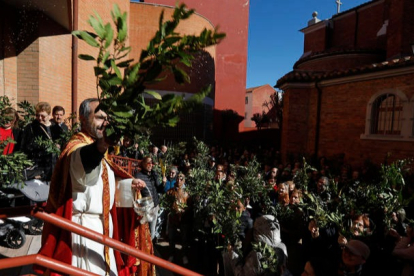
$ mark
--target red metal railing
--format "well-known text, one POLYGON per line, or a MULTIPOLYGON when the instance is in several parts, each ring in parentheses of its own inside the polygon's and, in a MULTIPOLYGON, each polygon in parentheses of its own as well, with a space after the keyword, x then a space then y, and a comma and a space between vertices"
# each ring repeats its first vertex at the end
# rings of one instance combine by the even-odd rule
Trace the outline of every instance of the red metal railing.
MULTIPOLYGON (((152 255, 149 255, 131 246, 105 236, 99 233, 79 225, 56 215, 45 213, 41 208, 37 207, 32 208, 31 215, 44 221, 55 225, 59 227, 108 246, 123 253, 140 259, 179 274, 184 275, 200 275, 200 274, 174 264, 152 255)), ((65 264, 38 254, 37 254, 27 256, 10 258, 0 260, 0 270, 30 264, 36 264, 64 273, 72 275, 95 275, 95 274, 70 266, 72 265, 65 264)), ((13 216, 20 215, 29 215, 31 213, 27 212, 28 207, 12 209, 13 216)), ((0 219, 9 217, 4 209, 2 209, 2 214, 0 214, 0 219)))
POLYGON ((130 174, 133 175, 139 170, 138 167, 141 160, 134 159, 126 157, 124 157, 113 155, 109 155, 109 158, 120 167, 126 171, 130 174))
POLYGON ((36 264, 41 266, 46 267, 64 274, 80 276, 83 275, 92 276, 96 276, 97 274, 81 269, 72 266, 62 262, 44 256, 39 254, 34 254, 32 255, 2 259, 0 261, 0 270, 5 269, 16 267, 19 267, 32 264, 36 264))

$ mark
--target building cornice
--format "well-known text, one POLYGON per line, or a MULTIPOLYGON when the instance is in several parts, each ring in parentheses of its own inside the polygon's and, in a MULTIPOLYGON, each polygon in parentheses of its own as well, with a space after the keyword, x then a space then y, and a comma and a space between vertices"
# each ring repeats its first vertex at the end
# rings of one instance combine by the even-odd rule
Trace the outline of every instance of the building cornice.
POLYGON ((367 73, 359 75, 354 75, 346 77, 327 80, 320 81, 319 83, 321 87, 348 83, 353 82, 366 81, 375 79, 386 78, 414 73, 414 65, 412 66, 406 67, 393 69, 382 71, 367 73))

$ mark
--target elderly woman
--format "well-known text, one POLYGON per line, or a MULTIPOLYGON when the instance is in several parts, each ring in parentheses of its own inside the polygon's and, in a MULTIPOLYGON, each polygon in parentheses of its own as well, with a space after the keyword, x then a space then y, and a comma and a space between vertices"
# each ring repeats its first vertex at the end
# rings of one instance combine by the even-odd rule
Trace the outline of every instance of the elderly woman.
POLYGON ((171 167, 168 178, 164 176, 162 180, 164 187, 164 191, 165 193, 169 191, 170 189, 174 188, 175 185, 177 180, 177 175, 178 171, 177 166, 176 168, 175 166, 171 167))
POLYGON ((35 107, 36 115, 36 119, 25 128, 23 133, 22 142, 22 148, 23 152, 27 154, 29 158, 33 160, 38 167, 43 170, 43 174, 42 178, 46 181, 50 181, 53 169, 57 158, 56 154, 51 153, 46 151, 45 147, 40 145, 35 141, 39 139, 44 140, 51 140, 56 135, 52 132, 51 125, 52 125, 50 121, 51 107, 48 102, 39 102, 35 107))

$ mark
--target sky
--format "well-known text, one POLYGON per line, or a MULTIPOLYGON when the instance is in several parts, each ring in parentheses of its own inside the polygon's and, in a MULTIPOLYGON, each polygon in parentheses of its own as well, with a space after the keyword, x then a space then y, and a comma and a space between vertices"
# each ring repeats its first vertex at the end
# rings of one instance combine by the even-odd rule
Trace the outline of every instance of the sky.
MULTIPOLYGON (((311 19, 314 11, 318 12, 318 18, 322 20, 328 19, 337 13, 337 7, 336 0, 250 0, 249 21, 249 29, 246 88, 268 84, 273 87, 279 78, 283 77, 287 73, 292 71, 294 63, 298 60, 303 53, 303 44, 304 34, 298 30, 307 27, 307 22, 311 19)), ((341 0, 340 11, 346 11, 371 0, 341 0)))

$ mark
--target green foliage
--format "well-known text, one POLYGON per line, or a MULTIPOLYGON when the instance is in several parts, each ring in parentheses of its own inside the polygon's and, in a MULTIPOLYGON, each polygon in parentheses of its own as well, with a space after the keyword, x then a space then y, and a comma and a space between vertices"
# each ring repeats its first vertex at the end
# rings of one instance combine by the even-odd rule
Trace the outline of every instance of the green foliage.
POLYGON ((276 204, 276 206, 270 209, 270 210, 266 213, 271 214, 278 218, 279 221, 283 223, 293 219, 294 214, 294 210, 288 206, 290 205, 284 206, 280 204, 276 204))
POLYGON ((165 157, 165 160, 163 160, 165 166, 167 170, 173 165, 179 165, 174 163, 176 162, 174 161, 178 161, 184 154, 186 150, 186 147, 187 143, 185 142, 179 142, 178 144, 172 145, 169 146, 168 149, 167 153, 165 157))
MULTIPOLYGON (((6 187, 11 184, 18 183, 23 185, 24 183, 25 177, 23 173, 25 169, 33 165, 31 161, 27 159, 27 157, 24 153, 20 152, 16 152, 10 155, 6 155, 0 154, 0 184, 2 187, 6 187)), ((8 140, 2 141, 0 143, 0 152, 2 153, 5 147, 9 143, 14 143, 16 142, 9 138, 8 140)))
POLYGON ((80 125, 79 120, 76 120, 76 113, 71 113, 68 118, 65 119, 65 123, 70 126, 73 126, 67 130, 69 131, 63 132, 62 132, 60 136, 60 137, 54 142, 60 146, 60 150, 62 150, 66 144, 75 133, 79 132, 80 128, 80 125))
POLYGON ((194 204, 194 209, 196 216, 204 216, 204 202, 201 200, 208 198, 208 187, 213 179, 214 177, 214 172, 207 169, 207 167, 209 156, 209 149, 205 143, 194 138, 194 142, 196 149, 197 154, 194 159, 192 168, 191 169, 191 174, 186 179, 186 188, 190 195, 195 197, 194 204))
MULTIPOLYGON (((12 104, 10 100, 7 96, 0 96, 0 110, 3 110, 7 108, 12 107, 12 104)), ((0 116, 0 126, 2 126, 14 119, 7 116, 0 116)))
POLYGON ((142 131, 138 134, 136 134, 134 135, 134 139, 135 143, 138 143, 139 141, 139 149, 143 151, 143 155, 145 156, 149 155, 149 147, 152 143, 150 138, 151 134, 149 130, 145 130, 147 131, 142 131))
POLYGON ((23 101, 18 103, 17 104, 18 108, 19 108, 18 112, 21 118, 22 116, 23 118, 23 119, 19 121, 19 127, 23 129, 26 126, 34 120, 35 116, 35 106, 26 100, 23 101))
POLYGON ((341 210, 337 209, 331 210, 326 203, 322 201, 320 197, 316 196, 312 193, 306 192, 305 195, 307 199, 307 203, 305 208, 306 208, 309 215, 310 220, 314 219, 316 223, 320 228, 326 227, 330 225, 336 225, 339 229, 343 228, 343 221, 344 214, 341 210))
POLYGON ((241 213, 237 211, 237 201, 241 200, 240 195, 240 191, 236 185, 226 184, 220 182, 222 181, 214 181, 207 187, 209 194, 206 199, 208 203, 205 207, 208 215, 213 224, 213 232, 224 235, 226 243, 234 244, 238 239, 238 230, 240 223, 240 219, 241 213))
POLYGON ((183 202, 182 202, 173 195, 168 193, 163 195, 162 194, 162 199, 160 201, 160 205, 166 212, 167 213, 175 214, 180 213, 186 208, 187 208, 187 204, 183 202), (175 205, 177 209, 172 208, 174 207, 175 205))
MULTIPOLYGON (((349 223, 346 218, 353 214, 366 214, 364 213, 379 215, 383 219, 386 226, 391 227, 391 213, 396 212, 408 204, 403 200, 402 191, 405 184, 404 175, 411 160, 399 160, 389 165, 382 165, 380 172, 380 181, 373 180, 369 183, 361 182, 349 182, 339 192, 337 189, 337 183, 332 179, 330 179, 330 192, 334 200, 327 202, 323 201, 319 196, 308 191, 308 185, 309 179, 308 172, 315 170, 304 161, 303 167, 299 172, 294 179, 295 184, 303 189, 304 202, 301 206, 310 219, 314 219, 319 227, 336 226, 340 233, 349 238, 351 234, 349 227, 349 223)), ((279 219, 281 214, 278 214, 279 219)))
POLYGON ((381 171, 382 181, 380 182, 380 186, 383 187, 391 187, 392 189, 399 190, 405 185, 405 182, 403 176, 403 172, 407 170, 407 165, 408 165, 413 161, 410 159, 406 159, 404 160, 398 160, 395 162, 389 165, 382 165, 381 167, 381 171))
POLYGON ((279 129, 283 119, 283 97, 284 95, 282 91, 277 91, 270 95, 269 99, 264 102, 262 106, 267 108, 267 116, 274 122, 278 122, 279 124, 279 129))
POLYGON ((97 92, 100 103, 100 108, 107 113, 110 126, 106 128, 106 134, 115 140, 124 135, 132 137, 143 128, 156 125, 167 126, 175 126, 179 119, 180 112, 191 110, 200 104, 202 98, 210 93, 211 87, 204 88, 195 96, 185 101, 183 96, 169 95, 162 96, 155 92, 146 90, 146 85, 155 82, 161 81, 167 74, 172 73, 179 84, 190 81, 189 77, 183 68, 190 67, 195 56, 209 46, 218 44, 225 34, 205 29, 198 35, 180 35, 175 30, 181 20, 185 20, 193 14, 194 10, 187 9, 185 5, 181 4, 175 8, 172 19, 164 21, 164 14, 162 13, 159 20, 159 29, 149 43, 146 49, 142 51, 138 62, 134 63, 132 59, 126 59, 132 48, 126 46, 127 34, 127 14, 120 11, 118 6, 114 5, 111 15, 116 28, 114 31, 110 23, 104 24, 98 14, 90 16, 88 23, 94 28, 94 33, 83 31, 74 31, 73 34, 93 47, 99 48, 99 53, 96 58, 88 55, 80 55, 79 59, 96 61, 94 69, 97 80, 97 92), (150 106, 145 100, 148 96, 158 100, 150 106), (113 50, 108 49, 113 44, 113 50))
POLYGON ((280 270, 278 266, 279 264, 277 255, 275 249, 265 243, 261 242, 256 242, 258 243, 252 243, 253 250, 258 253, 260 266, 264 272, 260 274, 262 274, 266 275, 269 273, 272 275, 280 275, 280 270))
MULTIPOLYGON (((193 162, 190 176, 186 178, 186 188, 193 200, 194 204, 194 213, 198 220, 203 225, 206 220, 212 225, 212 232, 223 235, 225 239, 225 243, 229 243, 234 244, 238 239, 238 228, 240 224, 240 213, 236 210, 238 200, 242 200, 240 187, 234 183, 229 183, 225 184, 214 180, 215 172, 208 169, 207 167, 209 156, 209 148, 202 142, 194 138, 194 143, 196 148, 197 154, 193 162)), ((202 226, 199 226, 199 230, 202 230, 202 226)))
POLYGON ((237 182, 241 189, 244 197, 248 197, 253 201, 257 202, 261 201, 266 207, 270 208, 271 206, 270 200, 268 196, 269 191, 274 187, 265 186, 265 182, 260 175, 261 169, 260 164, 255 157, 249 162, 248 166, 237 166, 231 165, 231 170, 237 177, 237 182))
MULTIPOLYGON (((6 140, 0 141, 0 186, 5 187, 14 183, 19 183, 23 185, 25 178, 24 173, 24 169, 25 169, 33 165, 33 164, 27 157, 24 153, 18 152, 12 153, 14 154, 4 155, 2 154, 6 146, 10 143, 17 143, 13 140, 9 138, 6 140)), ((34 115, 34 107, 25 101, 17 104, 20 107, 27 107, 27 116, 24 116, 24 120, 19 120, 19 125, 21 126, 25 125, 25 121, 30 119, 30 114, 34 115)), ((10 100, 7 96, 0 96, 0 111, 13 106, 10 100)), ((5 116, 0 116, 0 125, 2 126, 12 118, 5 116)))
POLYGON ((39 137, 35 137, 34 143, 40 148, 44 150, 46 153, 58 155, 60 154, 60 147, 58 147, 58 144, 50 139, 42 139, 42 137, 38 136, 39 137))
POLYGON ((268 115, 263 111, 262 114, 258 113, 253 114, 253 117, 251 117, 251 120, 255 122, 256 126, 259 130, 263 127, 270 122, 270 119, 268 115))
POLYGON ((303 191, 307 191, 310 178, 309 173, 310 173, 317 170, 313 167, 307 163, 305 158, 303 158, 303 165, 301 169, 297 172, 293 179, 293 181, 298 189, 302 189, 303 191))

